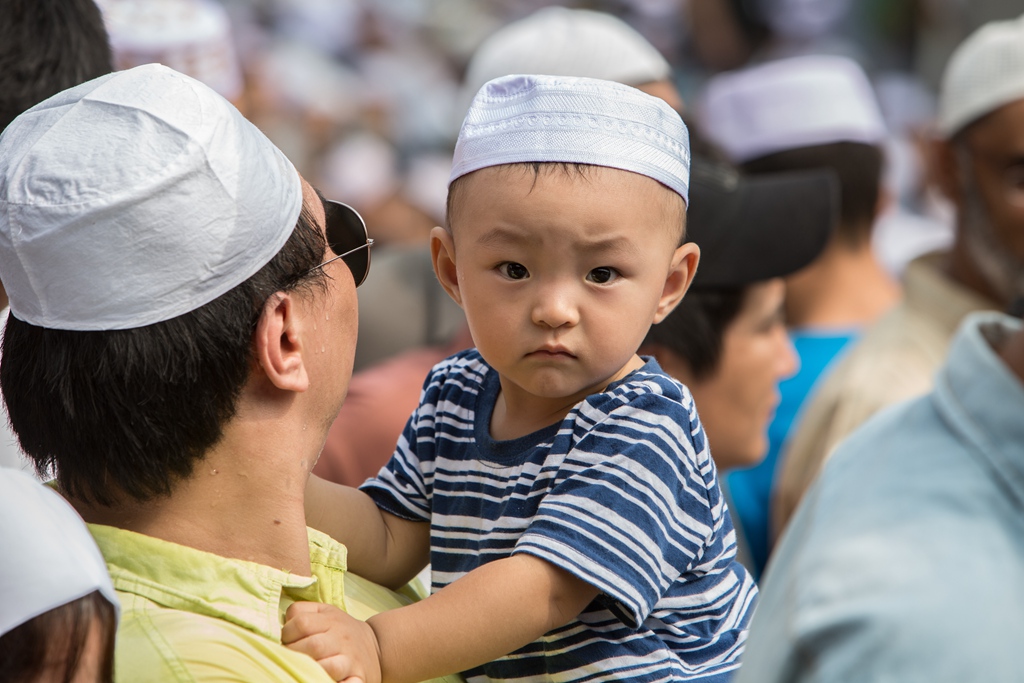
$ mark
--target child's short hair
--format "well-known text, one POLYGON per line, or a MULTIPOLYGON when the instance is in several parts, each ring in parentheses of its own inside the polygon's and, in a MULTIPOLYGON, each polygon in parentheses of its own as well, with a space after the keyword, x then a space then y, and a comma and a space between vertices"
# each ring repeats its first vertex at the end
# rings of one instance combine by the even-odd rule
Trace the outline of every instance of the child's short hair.
MULTIPOLYGON (((594 165, 570 162, 521 162, 502 165, 511 168, 516 167, 529 168, 533 173, 535 180, 546 173, 558 173, 570 179, 585 179, 594 165)), ((453 229, 452 217, 457 207, 458 200, 461 196, 461 187, 466 176, 461 176, 449 183, 446 204, 445 228, 450 234, 453 229)), ((686 205, 680 196, 679 245, 684 244, 686 237, 686 205)), ((666 187, 666 191, 672 191, 666 187)))

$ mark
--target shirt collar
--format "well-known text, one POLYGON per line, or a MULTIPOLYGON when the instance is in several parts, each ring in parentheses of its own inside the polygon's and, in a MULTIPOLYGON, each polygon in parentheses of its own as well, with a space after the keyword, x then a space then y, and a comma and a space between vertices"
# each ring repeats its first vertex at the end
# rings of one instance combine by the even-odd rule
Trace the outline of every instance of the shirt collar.
POLYGON ((107 563, 115 589, 121 592, 138 595, 165 607, 205 615, 230 622, 279 642, 284 612, 295 601, 321 601, 343 606, 344 574, 346 567, 346 548, 329 537, 313 529, 308 529, 311 561, 314 577, 304 577, 253 562, 229 558, 125 530, 103 525, 88 525, 107 563))
POLYGON ((974 313, 967 318, 951 344, 948 360, 936 378, 935 400, 939 410, 953 430, 1001 475, 1020 502, 1024 503, 1024 385, 999 356, 993 346, 1024 324, 1019 320, 997 312, 974 313))

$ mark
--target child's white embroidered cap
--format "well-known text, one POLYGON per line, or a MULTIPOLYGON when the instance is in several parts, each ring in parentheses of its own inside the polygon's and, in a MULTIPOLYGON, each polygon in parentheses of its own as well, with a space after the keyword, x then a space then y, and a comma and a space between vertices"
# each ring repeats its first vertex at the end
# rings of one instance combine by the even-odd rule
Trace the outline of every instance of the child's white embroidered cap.
POLYGON ((529 162, 566 162, 604 166, 638 173, 655 179, 688 200, 690 154, 688 132, 679 115, 662 100, 625 85, 597 79, 533 75, 511 75, 491 80, 482 87, 471 104, 458 137, 449 183, 473 171, 496 165, 529 162))
POLYGON ((203 306, 249 278, 276 255, 295 228, 302 204, 302 189, 296 169, 275 146, 225 99, 198 81, 161 65, 151 64, 103 76, 52 96, 15 119, 0 136, 0 278, 9 296, 12 314, 21 320, 47 328, 77 330, 129 329, 164 321, 203 306))
POLYGON ((953 54, 944 73, 940 93, 938 117, 938 129, 944 136, 950 137, 973 121, 1009 103, 1024 98, 1024 15, 1016 19, 988 23, 967 38, 953 54))
POLYGON ((836 56, 813 55, 784 59, 714 77, 709 81, 699 108, 703 129, 710 140, 720 147, 735 164, 784 150, 840 142, 857 142, 875 145, 883 143, 888 133, 871 85, 862 69, 850 59, 836 56))

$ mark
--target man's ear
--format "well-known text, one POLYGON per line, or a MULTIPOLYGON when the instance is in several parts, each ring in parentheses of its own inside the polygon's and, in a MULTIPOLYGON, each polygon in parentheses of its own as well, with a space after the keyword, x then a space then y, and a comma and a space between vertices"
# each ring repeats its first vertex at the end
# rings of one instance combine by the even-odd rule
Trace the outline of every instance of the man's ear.
POLYGON ((689 242, 678 247, 674 253, 662 293, 656 311, 653 323, 660 323, 679 304, 689 287, 696 272, 699 260, 700 252, 699 248, 695 243, 689 242))
POLYGON ((442 227, 434 227, 430 234, 430 244, 432 260, 435 273, 441 285, 450 297, 461 307, 462 303, 455 253, 454 242, 451 234, 442 227))
POLYGON ((257 324, 254 336, 254 349, 257 362, 270 383, 283 391, 302 392, 309 388, 309 380, 303 357, 303 346, 300 332, 302 328, 297 309, 297 303, 292 293, 276 292, 266 303, 257 324))

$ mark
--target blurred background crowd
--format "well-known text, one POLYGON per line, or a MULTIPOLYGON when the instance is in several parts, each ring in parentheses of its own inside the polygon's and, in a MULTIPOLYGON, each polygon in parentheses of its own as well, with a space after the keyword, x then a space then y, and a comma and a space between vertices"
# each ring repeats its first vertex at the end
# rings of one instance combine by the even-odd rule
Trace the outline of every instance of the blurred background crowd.
MULTIPOLYGON (((881 184, 857 199, 845 196, 846 211, 860 201, 875 262, 854 266, 863 301, 808 276, 804 285, 825 315, 796 311, 801 302, 794 277, 787 284, 787 317, 798 360, 773 376, 775 382, 803 368, 783 389, 781 405, 759 457, 736 463, 722 461, 721 436, 711 438, 720 466, 738 469, 727 478, 733 513, 751 544, 754 574, 762 571, 774 535, 769 518, 783 446, 797 417, 825 370, 864 329, 899 299, 898 283, 908 263, 922 254, 948 248, 954 237, 955 211, 939 191, 931 145, 941 75, 951 53, 974 30, 989 21, 1014 17, 1022 11, 1019 0, 601 0, 587 2, 530 0, 99 0, 117 69, 157 61, 201 79, 236 104, 325 195, 348 202, 364 216, 374 240, 374 275, 360 290, 360 329, 349 399, 332 431, 317 473, 353 486, 377 471, 416 401, 421 380, 432 364, 470 343, 461 312, 436 284, 427 249, 429 229, 444 223, 446 187, 453 146, 467 105, 483 81, 512 69, 614 78, 630 84, 663 80, 656 93, 677 107, 698 138, 703 128, 724 149, 723 160, 740 164, 758 155, 742 148, 749 127, 741 120, 735 130, 709 107, 741 108, 748 85, 709 103, 707 86, 718 76, 797 56, 828 54, 859 65, 871 86, 862 93, 860 73, 839 86, 837 109, 850 108, 855 134, 825 130, 814 118, 816 103, 795 86, 789 114, 810 137, 788 143, 767 116, 762 120, 773 150, 850 140, 882 149, 881 184), (565 10, 592 10, 617 19, 605 43, 588 19, 565 10), (845 296, 862 309, 848 315, 837 303, 845 296), (659 75, 659 61, 669 64, 667 79, 659 75)), ((814 160, 776 160, 744 171, 793 170, 817 165, 814 160)), ((799 499, 825 450, 820 446, 811 464, 803 464, 792 498, 799 499)), ((783 94, 787 76, 755 71, 750 81, 776 78, 783 94)), ((875 185, 871 170, 854 172, 869 186, 875 185)), ((702 412, 706 423, 716 421, 709 408, 702 412)), ((825 165, 841 166, 849 161, 818 160, 825 165)))
MULTIPOLYGON (((950 237, 948 210, 929 188, 928 161, 922 140, 933 117, 938 80, 950 52, 968 33, 989 20, 1013 17, 1022 9, 1016 0, 612 0, 560 3, 536 0, 100 0, 118 69, 157 60, 201 79, 237 104, 326 196, 343 198, 363 214, 378 245, 375 257, 425 242, 430 228, 444 221, 444 202, 451 152, 465 108, 480 83, 466 76, 470 60, 482 42, 497 31, 551 5, 590 9, 617 16, 640 33, 668 60, 688 124, 699 123, 702 87, 713 74, 797 54, 836 54, 854 59, 869 75, 887 125, 885 178, 895 200, 873 237, 883 264, 895 274, 915 255, 946 244, 950 237)), ((444 344, 460 327, 446 300, 392 304, 393 324, 377 320, 362 334, 355 369, 381 361, 413 342, 444 344)), ((368 287, 366 298, 387 284, 368 287)), ((573 51, 573 45, 559 45, 563 54, 573 51)), ((551 41, 533 49, 552 49, 551 41)))
MULTIPOLYGON (((695 154, 687 228, 704 253, 694 285, 672 319, 653 329, 641 350, 692 389, 737 529, 740 558, 759 580, 775 541, 835 446, 878 409, 928 391, 959 323, 974 311, 1024 312, 1024 156, 1024 82, 990 54, 1024 61, 1023 0, 414 0, 98 0, 116 70, 157 61, 203 81, 237 106, 324 196, 348 203, 364 217, 373 241, 373 274, 359 290, 359 334, 348 398, 330 432, 315 474, 340 483, 358 486, 388 459, 431 365, 472 344, 462 313, 436 282, 428 245, 430 230, 446 221, 446 196, 453 149, 466 108, 481 85, 494 76, 520 72, 597 77, 634 85, 669 102, 689 125, 695 154), (968 44, 959 69, 950 69, 950 56, 985 23, 1016 18, 968 44), (779 176, 825 168, 830 177, 779 176)), ((0 436, 0 465, 31 469, 10 432, 0 436)))

